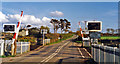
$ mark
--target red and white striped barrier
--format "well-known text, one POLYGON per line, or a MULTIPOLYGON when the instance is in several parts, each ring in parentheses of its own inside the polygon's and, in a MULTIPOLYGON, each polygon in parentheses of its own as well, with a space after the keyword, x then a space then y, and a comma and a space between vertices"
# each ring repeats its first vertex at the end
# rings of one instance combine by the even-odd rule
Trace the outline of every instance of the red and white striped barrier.
POLYGON ((15 41, 15 39, 17 39, 20 27, 21 23, 21 19, 23 15, 23 11, 21 11, 20 19, 17 26, 17 29, 14 35, 12 42, 13 45, 15 41))
POLYGON ((82 38, 84 37, 83 34, 82 29, 79 21, 78 25, 79 23, 79 27, 81 32, 82 38))

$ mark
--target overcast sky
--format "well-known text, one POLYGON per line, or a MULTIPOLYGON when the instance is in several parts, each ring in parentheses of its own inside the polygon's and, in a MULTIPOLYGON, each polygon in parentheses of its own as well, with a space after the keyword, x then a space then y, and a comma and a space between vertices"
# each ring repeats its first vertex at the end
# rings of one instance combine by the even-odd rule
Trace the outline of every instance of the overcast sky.
MULTIPOLYGON (((47 3, 43 2, 13 2, 15 3, 11 2, 3 2, 2 5, 2 12, 0 14, 2 19, 0 19, 1 22, 6 23, 6 22, 9 23, 16 23, 19 19, 19 15, 21 10, 25 11, 24 12, 24 16, 22 22, 22 24, 31 24, 37 27, 40 27, 41 25, 48 26, 52 29, 53 25, 49 23, 51 22, 49 22, 51 18, 58 18, 56 19, 64 18, 68 19, 71 23, 72 25, 72 29, 70 30, 75 31, 78 29, 78 22, 80 21, 84 21, 95 20, 102 21, 103 23, 103 31, 101 32, 105 32, 107 28, 112 28, 117 29, 118 27, 118 2, 68 2, 70 3, 66 2, 67 3, 63 2, 56 2, 58 3, 54 2, 55 3, 51 2, 52 3, 45 2, 47 3)), ((84 23, 81 23, 82 26, 84 26, 84 23)))

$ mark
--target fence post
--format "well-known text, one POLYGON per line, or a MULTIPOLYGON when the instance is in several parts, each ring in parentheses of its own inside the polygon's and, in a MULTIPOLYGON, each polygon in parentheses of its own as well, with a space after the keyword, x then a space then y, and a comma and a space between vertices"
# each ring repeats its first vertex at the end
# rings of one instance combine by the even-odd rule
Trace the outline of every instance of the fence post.
MULTIPOLYGON (((27 52, 27 49, 28 45, 26 45, 25 48, 25 52, 27 52)), ((28 44, 28 42, 25 42, 25 44, 28 44)))
POLYGON ((94 57, 93 53, 94 53, 93 45, 91 45, 91 52, 93 59, 94 57))
POLYGON ((94 59, 96 62, 96 54, 95 43, 94 46, 94 59))
POLYGON ((101 45, 100 48, 100 62, 103 63, 104 61, 104 46, 101 45))
POLYGON ((116 48, 115 49, 115 64, 120 64, 120 50, 116 48))
POLYGON ((22 53, 22 42, 20 42, 21 44, 21 55, 22 53))
POLYGON ((113 48, 114 52, 114 64, 115 64, 117 59, 116 58, 115 51, 116 53, 115 49, 117 48, 113 48))
POLYGON ((117 51, 119 51, 118 55, 119 59, 118 60, 118 64, 120 64, 120 49, 117 51))
POLYGON ((96 45, 96 62, 100 63, 99 62, 99 45, 96 45))
POLYGON ((1 56, 4 55, 4 40, 2 40, 0 44, 1 44, 0 48, 1 46, 1 51, 0 49, 1 53, 0 52, 1 56))
POLYGON ((100 64, 101 61, 100 60, 101 57, 100 50, 101 52, 100 47, 102 45, 99 45, 99 64, 100 64))
POLYGON ((29 43, 29 47, 28 51, 30 51, 30 41, 29 43))
POLYGON ((105 49, 106 51, 106 46, 102 46, 104 47, 104 64, 105 64, 106 60, 106 53, 105 49))
POLYGON ((11 55, 14 55, 14 44, 11 44, 11 55))

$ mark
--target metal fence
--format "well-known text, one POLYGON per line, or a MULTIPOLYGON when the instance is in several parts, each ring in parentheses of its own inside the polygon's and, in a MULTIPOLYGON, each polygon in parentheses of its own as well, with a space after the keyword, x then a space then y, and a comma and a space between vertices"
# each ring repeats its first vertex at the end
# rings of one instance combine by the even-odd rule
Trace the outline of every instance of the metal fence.
POLYGON ((4 55, 4 40, 0 40, 0 56, 4 55))
POLYGON ((21 53, 21 54, 25 52, 30 51, 30 42, 17 42, 17 49, 16 53, 21 53))
MULTIPOLYGON (((12 40, 0 40, 0 56, 5 55, 10 55, 11 48, 11 44, 12 40)), ((17 42, 17 48, 16 53, 21 53, 22 54, 24 52, 30 51, 30 42, 17 42)))
POLYGON ((88 40, 84 40, 83 42, 83 46, 90 46, 90 41, 88 40))
POLYGON ((45 44, 43 45, 45 45, 50 43, 50 39, 45 39, 44 42, 45 44))
POLYGON ((114 47, 104 46, 96 44, 92 44, 91 50, 92 54, 94 60, 100 64, 109 64, 107 63, 112 64, 120 64, 120 49, 114 47))

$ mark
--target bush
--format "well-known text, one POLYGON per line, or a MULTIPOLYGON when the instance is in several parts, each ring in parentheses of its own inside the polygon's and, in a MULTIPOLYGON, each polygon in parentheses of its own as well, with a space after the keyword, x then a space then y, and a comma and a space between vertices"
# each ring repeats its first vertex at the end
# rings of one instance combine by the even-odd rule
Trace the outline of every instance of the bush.
POLYGON ((56 34, 58 33, 54 34, 50 33, 52 34, 47 34, 46 37, 48 39, 52 39, 49 41, 53 42, 57 41, 60 35, 61 34, 56 34))
POLYGON ((68 33, 66 34, 60 34, 62 40, 63 39, 64 39, 68 38, 72 36, 72 34, 68 33))
POLYGON ((50 33, 52 34, 48 34, 47 33, 46 38, 51 39, 51 42, 55 42, 58 41, 59 36, 60 38, 61 39, 63 40, 68 38, 72 36, 73 35, 69 33, 63 34, 57 34, 59 33, 54 34, 50 33))
POLYGON ((37 43, 37 38, 33 37, 25 36, 27 37, 20 37, 19 36, 18 41, 23 42, 30 42, 32 44, 30 45, 37 43))

